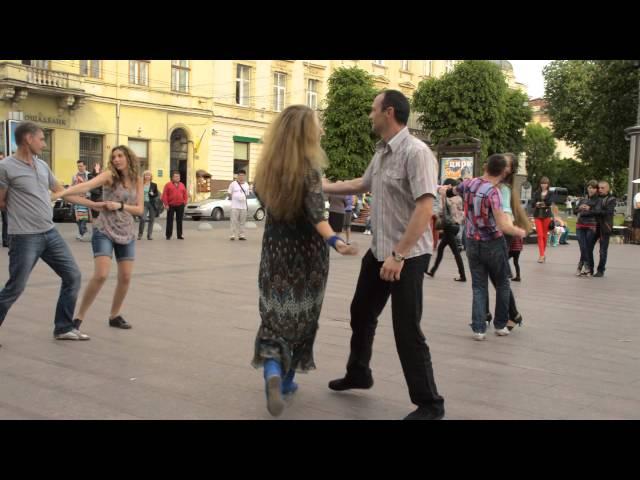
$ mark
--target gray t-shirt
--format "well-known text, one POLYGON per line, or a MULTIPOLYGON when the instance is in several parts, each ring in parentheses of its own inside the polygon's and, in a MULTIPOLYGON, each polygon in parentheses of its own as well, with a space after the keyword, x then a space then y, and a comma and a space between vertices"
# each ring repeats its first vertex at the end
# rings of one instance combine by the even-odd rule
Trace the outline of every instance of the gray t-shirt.
POLYGON ((46 232, 54 228, 50 191, 57 184, 56 180, 47 164, 41 159, 34 157, 33 167, 12 156, 0 161, 0 189, 7 189, 6 208, 8 219, 8 234, 36 234, 46 232))

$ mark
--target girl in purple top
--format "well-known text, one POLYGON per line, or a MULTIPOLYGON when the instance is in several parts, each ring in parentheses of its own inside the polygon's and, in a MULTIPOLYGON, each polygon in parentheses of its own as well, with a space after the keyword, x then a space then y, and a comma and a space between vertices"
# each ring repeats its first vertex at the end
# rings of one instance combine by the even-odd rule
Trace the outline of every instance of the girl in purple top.
POLYGON ((114 148, 111 152, 108 168, 90 181, 79 184, 64 191, 62 196, 66 196, 83 193, 99 187, 103 187, 103 211, 94 224, 92 243, 94 255, 94 274, 86 288, 74 324, 78 327, 104 284, 109 272, 114 250, 118 266, 118 278, 109 318, 109 326, 117 328, 128 329, 132 326, 119 314, 130 283, 135 255, 135 246, 136 236, 133 216, 142 216, 144 207, 143 180, 139 173, 139 162, 134 152, 126 146, 121 145, 114 148))

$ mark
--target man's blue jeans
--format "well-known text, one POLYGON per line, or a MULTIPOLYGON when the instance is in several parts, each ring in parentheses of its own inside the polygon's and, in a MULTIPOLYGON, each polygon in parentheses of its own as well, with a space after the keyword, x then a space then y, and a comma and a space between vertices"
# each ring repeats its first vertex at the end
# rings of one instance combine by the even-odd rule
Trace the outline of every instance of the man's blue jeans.
POLYGON ((505 240, 501 237, 488 241, 483 241, 466 238, 466 250, 472 281, 473 300, 472 307, 472 330, 476 333, 486 333, 486 307, 488 300, 488 282, 490 273, 495 280, 496 296, 496 308, 494 318, 494 327, 500 330, 506 326, 508 319, 510 289, 508 259, 507 249, 505 240))
POLYGON ((10 235, 9 261, 9 279, 4 287, 0 292, 0 325, 2 324, 9 310, 25 289, 29 277, 37 262, 40 258, 55 271, 62 280, 62 284, 56 310, 54 324, 54 335, 65 333, 73 329, 73 316, 76 303, 81 284, 81 274, 68 246, 57 230, 53 228, 47 232, 39 234, 28 234, 10 235))

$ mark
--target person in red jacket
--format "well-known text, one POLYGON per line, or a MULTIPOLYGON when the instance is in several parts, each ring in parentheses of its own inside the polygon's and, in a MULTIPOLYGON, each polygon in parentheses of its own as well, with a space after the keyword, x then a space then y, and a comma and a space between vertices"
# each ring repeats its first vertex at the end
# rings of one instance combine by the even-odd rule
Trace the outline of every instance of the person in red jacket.
POLYGON ((170 240, 173 233, 173 219, 175 213, 177 228, 177 238, 183 241, 182 228, 182 223, 185 206, 187 203, 187 194, 185 185, 180 182, 180 173, 176 171, 172 173, 172 181, 166 184, 163 190, 162 197, 162 201, 167 211, 166 239, 170 240))

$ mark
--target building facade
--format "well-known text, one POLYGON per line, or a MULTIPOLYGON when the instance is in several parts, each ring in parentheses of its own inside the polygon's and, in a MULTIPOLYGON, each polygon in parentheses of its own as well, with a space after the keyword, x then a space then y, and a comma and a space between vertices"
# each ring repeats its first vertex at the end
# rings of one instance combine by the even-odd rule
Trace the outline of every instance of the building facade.
MULTIPOLYGON (((529 104, 533 111, 532 119, 532 123, 537 123, 553 131, 553 125, 546 109, 548 103, 542 98, 534 98, 529 101, 529 104)), ((556 139, 555 138, 556 146, 555 154, 559 155, 560 158, 572 158, 579 161, 576 149, 568 145, 565 141, 556 139)))
POLYGON ((261 140, 267 127, 279 111, 292 104, 305 104, 320 110, 326 97, 329 77, 336 68, 356 66, 372 74, 377 88, 395 88, 411 97, 422 79, 439 76, 453 68, 456 61, 450 60, 20 60, 0 60, 0 117, 1 125, 0 152, 7 154, 12 150, 12 130, 20 120, 32 120, 44 127, 47 144, 43 157, 62 184, 69 184, 79 159, 85 160, 90 169, 95 162, 106 166, 111 148, 122 144, 130 146, 140 158, 144 169, 149 169, 161 188, 170 178, 170 171, 179 170, 192 199, 208 197, 211 190, 225 188, 239 169, 244 168, 252 181, 261 148, 261 140), (209 173, 212 182, 202 180, 201 173, 209 173))

